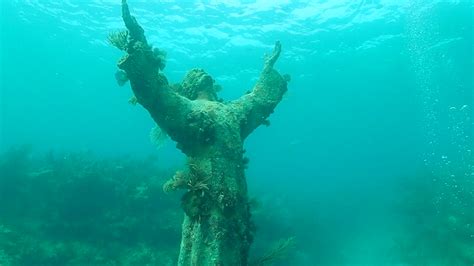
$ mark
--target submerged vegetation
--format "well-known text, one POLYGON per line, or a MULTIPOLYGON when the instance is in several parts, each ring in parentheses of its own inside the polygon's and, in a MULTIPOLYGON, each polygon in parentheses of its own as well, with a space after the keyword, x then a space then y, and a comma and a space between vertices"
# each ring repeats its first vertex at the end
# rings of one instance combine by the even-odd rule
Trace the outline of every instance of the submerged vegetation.
POLYGON ((28 147, 21 147, 10 151, 1 157, 0 168, 0 265, 90 265, 94 264, 121 265, 174 265, 179 241, 180 223, 182 215, 174 197, 162 194, 162 184, 171 172, 159 168, 156 164, 156 158, 134 159, 128 158, 100 159, 89 153, 49 153, 43 156, 33 156, 28 147))
MULTIPOLYGON (((35 154, 29 146, 14 148, 0 156, 0 265, 176 265, 180 239, 181 223, 183 215, 180 205, 189 205, 193 196, 206 189, 205 181, 192 180, 183 172, 177 171, 171 181, 183 180, 183 184, 171 184, 166 181, 176 169, 163 169, 157 165, 157 158, 151 156, 139 159, 127 157, 113 158, 101 158, 89 152, 35 154), (179 188, 185 188, 185 194, 175 193, 169 194, 162 191, 171 191, 179 188)), ((271 260, 281 258, 282 252, 276 252, 271 260)), ((182 206, 189 212, 193 212, 192 207, 182 206)), ((268 241, 277 241, 279 235, 268 241)))
MULTIPOLYGON (((182 207, 189 216, 201 215, 204 210, 197 210, 195 202, 209 193, 206 179, 194 176, 188 172, 160 168, 156 157, 148 157, 139 159, 126 157, 116 158, 100 158, 89 152, 34 154, 29 146, 15 148, 0 156, 0 265, 176 265, 181 231, 182 207)), ((390 251, 388 261, 412 265, 466 265, 474 260, 474 216, 472 212, 474 187, 469 176, 457 179, 458 186, 446 186, 440 177, 434 177, 430 174, 423 174, 401 182, 399 204, 394 211, 400 214, 400 231, 394 233, 393 243, 385 243, 390 251)), ((252 251, 250 265, 287 265, 295 260, 295 255, 311 252, 311 248, 291 237, 278 239, 293 234, 296 228, 319 235, 325 242, 338 236, 326 236, 316 224, 305 224, 302 219, 305 214, 301 213, 299 218, 286 216, 285 206, 278 203, 279 199, 275 198, 269 201, 259 202, 263 207, 256 208, 254 201, 250 203, 257 212, 253 214, 257 222, 257 242, 252 251)), ((312 254, 317 258, 325 254, 312 254)))

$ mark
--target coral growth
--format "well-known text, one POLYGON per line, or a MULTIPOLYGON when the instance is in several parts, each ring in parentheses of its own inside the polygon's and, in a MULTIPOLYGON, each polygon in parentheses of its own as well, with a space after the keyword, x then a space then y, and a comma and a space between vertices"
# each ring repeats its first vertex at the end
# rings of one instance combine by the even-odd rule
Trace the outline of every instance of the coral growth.
POLYGON ((124 71, 120 70, 117 70, 115 74, 115 78, 119 86, 124 86, 128 81, 129 80, 127 75, 124 71))
POLYGON ((137 105, 138 101, 138 100, 135 96, 131 96, 128 101, 128 103, 134 106, 137 105))
POLYGON ((123 51, 126 51, 128 43, 128 40, 129 34, 127 30, 122 30, 124 31, 119 31, 113 32, 108 35, 107 39, 109 43, 110 44, 123 51))
POLYGON ((166 64, 166 53, 165 51, 158 48, 153 48, 153 56, 158 63, 158 67, 161 71, 162 70, 165 68, 166 64))
POLYGON ((186 188, 188 181, 188 174, 182 171, 177 171, 174 176, 163 185, 163 191, 166 193, 173 192, 171 191, 176 191, 177 189, 186 188))
POLYGON ((163 191, 167 193, 174 191, 178 189, 186 189, 189 191, 202 191, 209 190, 208 182, 210 178, 209 177, 205 178, 201 178, 195 174, 189 174, 189 172, 177 171, 174 176, 163 185, 163 191))
POLYGON ((157 125, 154 127, 153 127, 150 133, 150 139, 153 145, 157 148, 161 148, 164 144, 165 142, 168 138, 168 136, 164 130, 162 129, 157 125))

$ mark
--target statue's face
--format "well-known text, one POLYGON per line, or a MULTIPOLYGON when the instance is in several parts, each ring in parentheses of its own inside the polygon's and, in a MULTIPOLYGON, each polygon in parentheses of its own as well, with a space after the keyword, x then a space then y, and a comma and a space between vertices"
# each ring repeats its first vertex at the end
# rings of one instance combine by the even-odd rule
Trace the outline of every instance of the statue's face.
POLYGON ((214 85, 214 81, 212 77, 203 70, 201 69, 191 69, 186 75, 182 83, 182 94, 188 98, 192 100, 199 99, 203 99, 213 101, 217 100, 217 97, 214 85))
POLYGON ((196 86, 196 92, 199 94, 208 94, 213 92, 213 87, 214 81, 211 76, 206 73, 203 73, 203 74, 197 77, 196 78, 195 82, 196 86))

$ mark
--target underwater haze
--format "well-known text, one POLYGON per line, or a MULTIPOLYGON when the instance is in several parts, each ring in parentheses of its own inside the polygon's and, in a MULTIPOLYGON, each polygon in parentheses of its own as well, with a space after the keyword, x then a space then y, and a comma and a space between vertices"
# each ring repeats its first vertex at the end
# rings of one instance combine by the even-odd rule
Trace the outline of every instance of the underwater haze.
MULTIPOLYGON (((413 0, 409 1, 335 0, 293 1, 285 0, 227 1, 157 1, 128 0, 130 10, 144 29, 150 44, 166 52, 166 67, 163 71, 171 82, 180 82, 190 68, 203 68, 222 88, 218 95, 225 101, 235 100, 252 88, 260 75, 265 55, 271 52, 277 40, 282 44, 282 55, 274 67, 281 73, 291 75, 287 92, 269 119, 271 125, 259 127, 245 142, 246 155, 249 159, 246 175, 256 229, 250 259, 263 256, 276 245, 288 247, 265 265, 474 265, 474 259, 474 79, 474 2, 469 0, 413 0)), ((185 164, 185 157, 170 138, 150 139, 155 123, 143 107, 128 103, 132 93, 129 82, 120 87, 116 81, 117 62, 124 53, 107 42, 108 34, 125 29, 119 0, 68 0, 62 1, 4 0, 0 5, 0 265, 177 265, 183 214, 180 204, 181 193, 164 193, 161 185, 185 164)))

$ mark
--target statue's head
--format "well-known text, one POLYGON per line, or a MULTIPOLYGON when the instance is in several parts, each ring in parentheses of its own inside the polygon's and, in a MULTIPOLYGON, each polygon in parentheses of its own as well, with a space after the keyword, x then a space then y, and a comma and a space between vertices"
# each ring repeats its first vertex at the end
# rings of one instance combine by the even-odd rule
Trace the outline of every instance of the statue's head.
POLYGON ((192 100, 199 99, 203 99, 213 101, 217 101, 217 90, 221 87, 215 84, 214 79, 202 69, 191 69, 186 75, 181 85, 177 89, 179 94, 188 98, 192 100))

